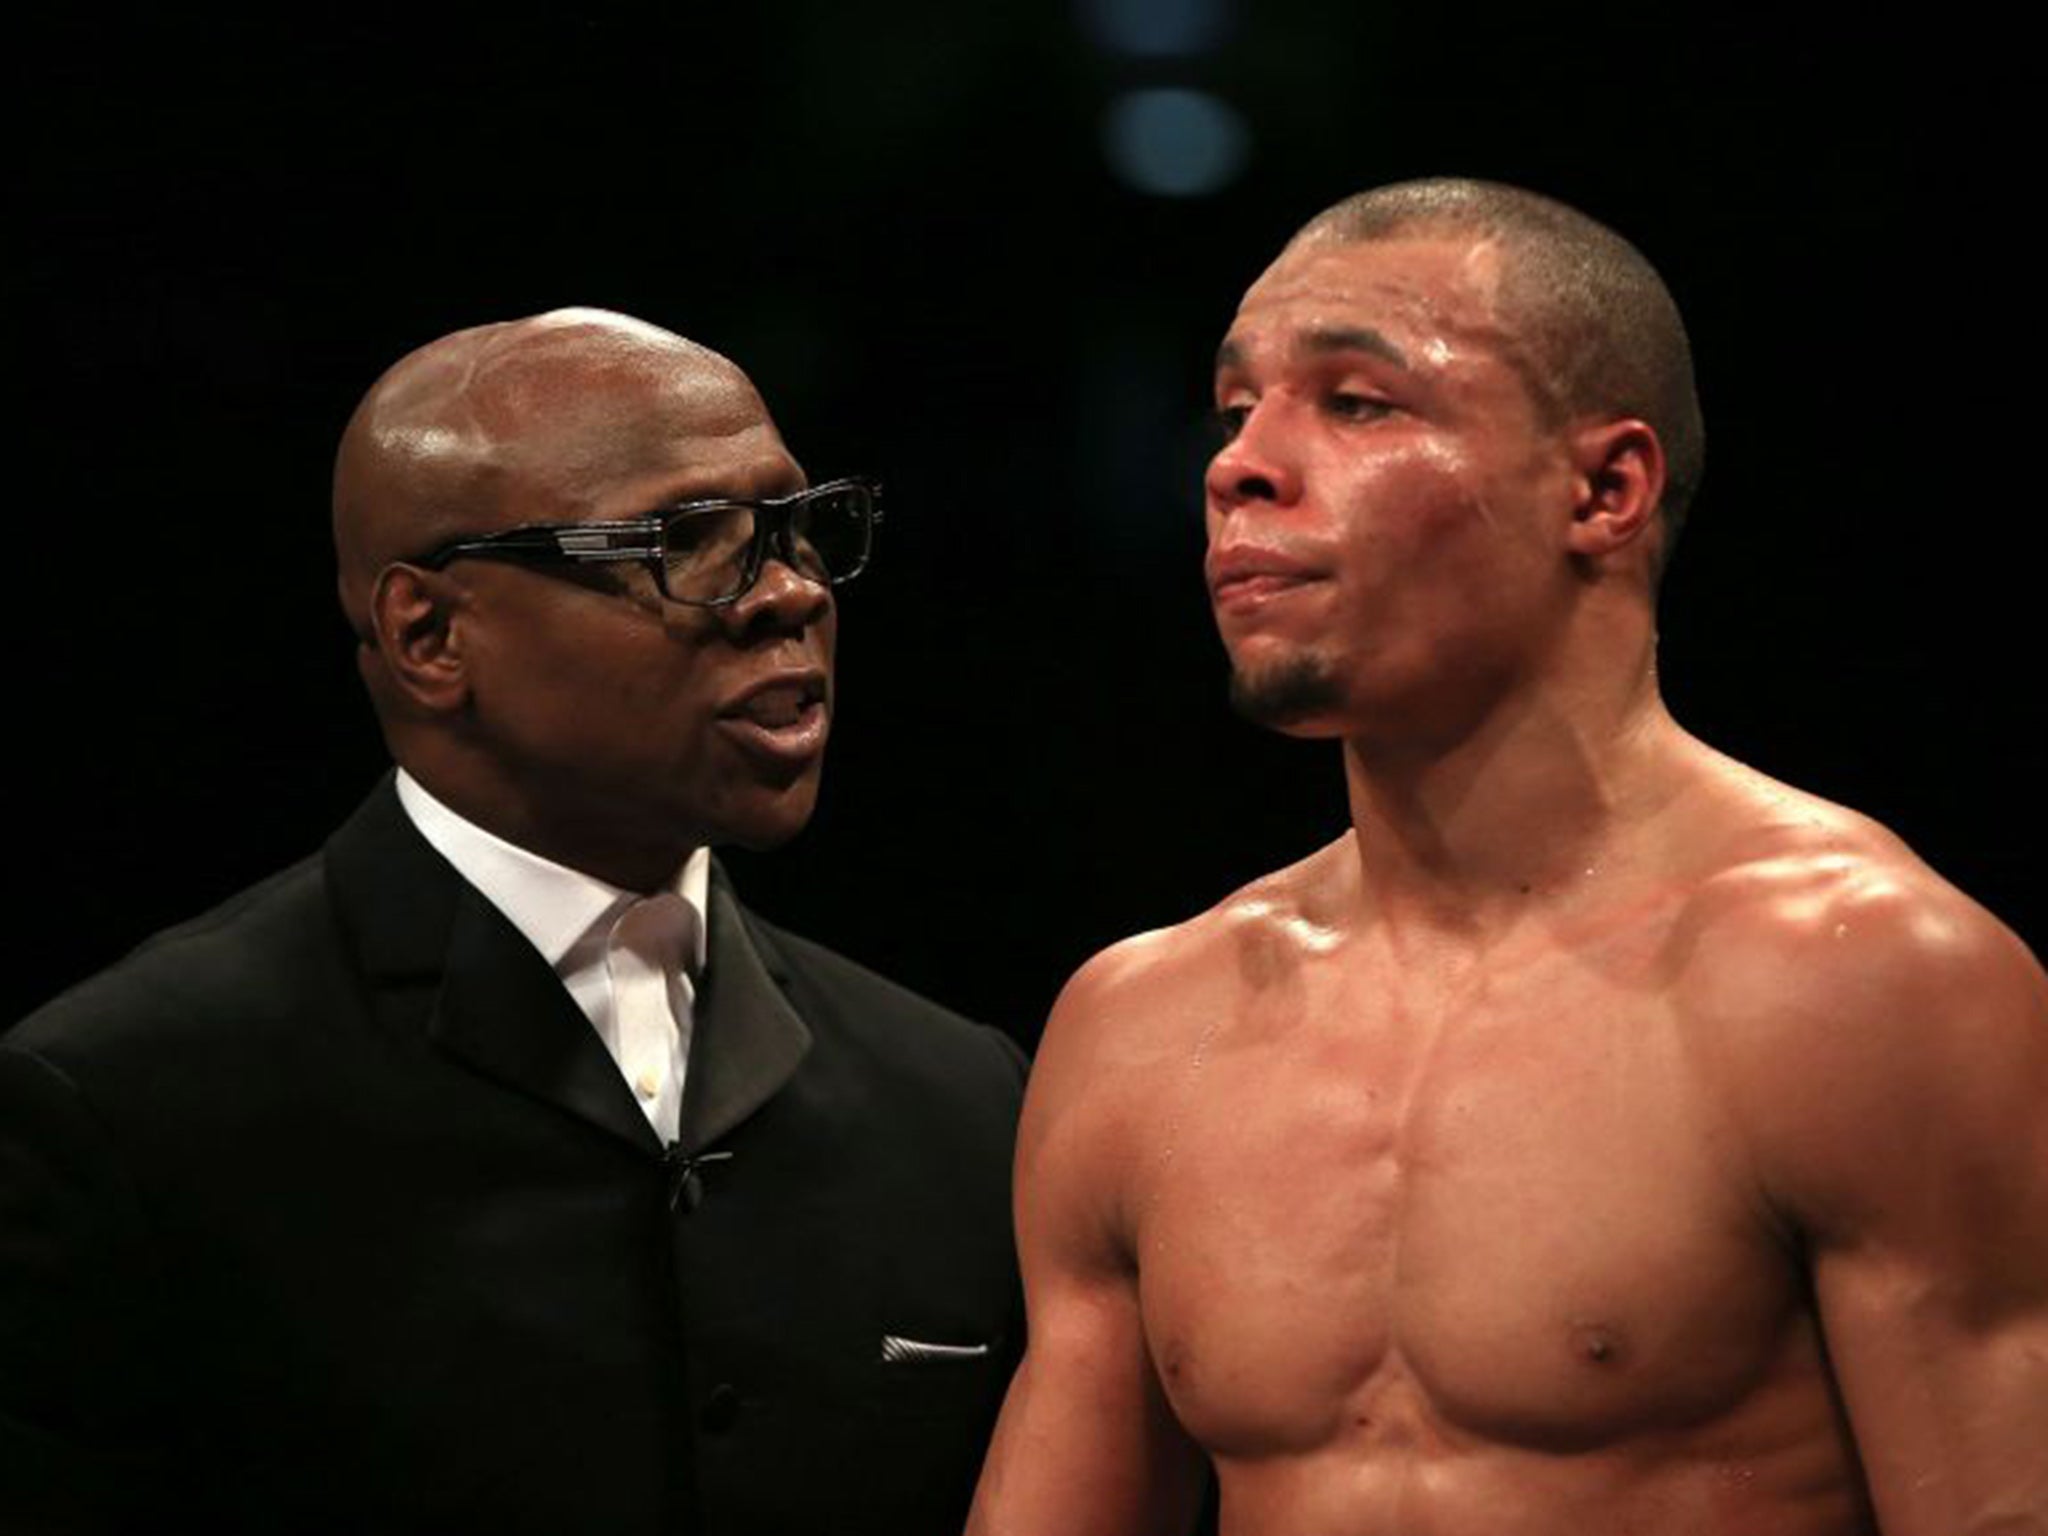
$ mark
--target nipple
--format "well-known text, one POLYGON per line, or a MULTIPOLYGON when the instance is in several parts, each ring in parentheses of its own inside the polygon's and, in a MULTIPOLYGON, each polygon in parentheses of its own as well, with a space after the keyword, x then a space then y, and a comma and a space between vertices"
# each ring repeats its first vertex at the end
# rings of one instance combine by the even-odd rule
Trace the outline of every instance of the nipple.
POLYGON ((1622 1364, 1626 1353, 1623 1339, 1617 1330, 1602 1324, 1581 1324, 1574 1327, 1571 1337, 1571 1347, 1575 1358, 1599 1368, 1617 1368, 1622 1364))

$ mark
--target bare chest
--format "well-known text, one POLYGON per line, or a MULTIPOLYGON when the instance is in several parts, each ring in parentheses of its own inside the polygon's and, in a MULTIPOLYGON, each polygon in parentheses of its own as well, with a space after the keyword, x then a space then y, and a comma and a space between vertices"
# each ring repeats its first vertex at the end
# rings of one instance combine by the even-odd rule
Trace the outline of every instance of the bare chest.
POLYGON ((1337 974, 1223 1000, 1149 1104, 1130 1212, 1147 1337, 1168 1393, 1187 1428, 1219 1454, 1309 1451, 1359 1436, 1376 1445, 1469 1441, 1570 1452, 1712 1418, 1749 1394, 1799 1341, 1795 1273, 1753 1208, 1738 1139, 1690 1058, 1681 1021, 1669 997, 1562 962, 1527 966, 1487 985, 1438 994, 1337 974))

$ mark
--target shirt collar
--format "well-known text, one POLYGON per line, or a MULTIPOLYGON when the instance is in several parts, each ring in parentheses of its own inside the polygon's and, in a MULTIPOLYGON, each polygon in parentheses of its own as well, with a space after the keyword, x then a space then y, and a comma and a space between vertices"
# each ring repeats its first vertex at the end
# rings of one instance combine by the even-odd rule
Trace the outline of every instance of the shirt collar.
MULTIPOLYGON (((510 843, 448 808, 400 767, 395 775, 399 802, 423 838, 467 880, 489 899, 559 973, 570 954, 592 940, 600 945, 620 912, 644 893, 629 891, 510 843)), ((695 912, 688 967, 693 975, 701 975, 704 964, 710 857, 709 847, 698 847, 662 889, 676 892, 695 912)))

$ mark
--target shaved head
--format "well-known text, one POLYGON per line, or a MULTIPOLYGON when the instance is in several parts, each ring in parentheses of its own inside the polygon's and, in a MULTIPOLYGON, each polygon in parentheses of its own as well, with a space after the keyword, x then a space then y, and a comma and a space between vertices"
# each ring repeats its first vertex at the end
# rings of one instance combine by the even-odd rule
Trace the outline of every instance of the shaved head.
POLYGON ((764 420, 765 408, 742 370, 718 353, 648 323, 600 309, 573 308, 455 332, 400 359, 368 391, 345 429, 334 472, 333 519, 341 603, 353 629, 367 639, 370 593, 384 568, 452 538, 563 515, 598 469, 611 476, 674 446, 653 428, 664 416, 685 415, 708 443, 764 420))
POLYGON ((1634 246, 1603 225, 1561 202, 1505 184, 1458 178, 1434 178, 1388 185, 1354 196, 1320 213, 1297 232, 1288 249, 1323 242, 1360 242, 1445 234, 1495 242, 1506 260, 1500 294, 1518 343, 1516 358, 1537 405, 1554 419, 1636 417, 1653 427, 1666 455, 1668 477, 1661 508, 1666 528, 1663 549, 1668 557, 1704 468, 1704 433, 1689 342, 1676 303, 1656 270, 1634 246))
POLYGON ((826 585, 772 558, 738 599, 717 609, 670 602, 648 556, 586 568, 483 558, 429 559, 445 546, 522 527, 647 522, 691 500, 783 498, 806 481, 749 378, 725 357, 656 326, 606 310, 566 309, 451 334, 404 357, 373 385, 348 423, 336 461, 333 512, 341 602, 358 639, 356 661, 393 758, 418 784, 459 814, 528 850, 632 890, 654 889, 705 842, 771 847, 799 831, 814 806, 827 724, 836 610, 826 585))

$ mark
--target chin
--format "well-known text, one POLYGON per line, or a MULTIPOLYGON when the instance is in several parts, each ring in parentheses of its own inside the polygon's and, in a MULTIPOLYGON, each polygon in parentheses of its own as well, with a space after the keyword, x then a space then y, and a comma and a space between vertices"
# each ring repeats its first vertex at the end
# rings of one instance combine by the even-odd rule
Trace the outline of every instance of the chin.
POLYGON ((710 840, 715 846, 732 846, 752 852, 767 852, 788 843, 806 828, 815 811, 818 785, 814 776, 779 793, 769 792, 753 803, 728 805, 720 827, 710 840))
POLYGON ((1309 653, 1296 653, 1258 665, 1233 665, 1229 687, 1231 706, 1248 721, 1291 735, 1317 738, 1338 733, 1337 721, 1344 699, 1340 678, 1324 658, 1309 653))

